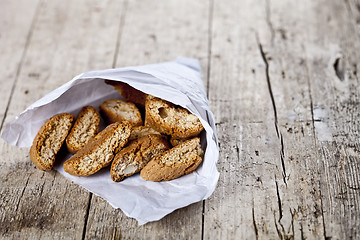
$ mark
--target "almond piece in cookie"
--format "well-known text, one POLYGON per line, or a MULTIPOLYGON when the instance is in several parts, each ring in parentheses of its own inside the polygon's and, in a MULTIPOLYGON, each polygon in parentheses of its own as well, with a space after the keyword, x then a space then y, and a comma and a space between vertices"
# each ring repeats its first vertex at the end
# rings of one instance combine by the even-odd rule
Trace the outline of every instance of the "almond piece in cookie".
POLYGON ((136 89, 125 83, 117 81, 105 80, 105 83, 110 85, 114 87, 124 98, 126 100, 130 102, 132 102, 139 106, 139 107, 143 109, 144 108, 145 102, 146 94, 136 89))
POLYGON ((193 172, 199 165, 202 161, 203 155, 204 154, 200 144, 200 140, 198 137, 186 141, 167 151, 155 157, 141 170, 140 175, 144 180, 155 181, 166 181, 174 179, 186 174, 193 172))
POLYGON ((106 128, 93 138, 82 148, 74 155, 65 161, 63 166, 65 171, 71 175, 80 176, 88 176, 95 173, 100 170, 100 169, 109 165, 113 159, 116 153, 117 149, 121 149, 127 142, 130 135, 131 129, 131 125, 127 122, 121 122, 123 123, 116 122, 106 127, 106 128))
POLYGON ((178 138, 188 138, 196 136, 204 129, 200 121, 196 115, 192 114, 187 110, 181 107, 161 99, 148 95, 146 99, 145 108, 145 120, 146 124, 154 129, 159 132, 178 138))
POLYGON ((129 140, 130 141, 134 140, 138 138, 152 134, 162 135, 160 133, 150 127, 142 126, 137 126, 139 127, 134 127, 132 130, 129 140))
POLYGON ((132 175, 139 172, 152 158, 165 151, 169 149, 169 144, 166 139, 166 138, 160 135, 148 135, 137 139, 132 142, 126 147, 121 150, 115 157, 111 167, 111 177, 113 181, 118 182, 123 180, 124 178, 132 175))
POLYGON ((131 126, 141 126, 143 123, 139 109, 138 109, 134 103, 132 103, 117 99, 112 99, 106 101, 99 106, 100 112, 107 122, 110 123, 118 122, 127 121, 133 125, 131 126))
POLYGON ((70 114, 66 113, 62 113, 54 116, 47 120, 44 124, 40 129, 34 139, 33 144, 30 149, 30 158, 37 168, 41 170, 51 170, 54 164, 56 155, 59 151, 69 132, 74 121, 74 116, 70 114))
POLYGON ((98 113, 95 108, 90 106, 87 106, 82 108, 82 109, 78 115, 76 120, 67 138, 66 139, 66 143, 68 151, 73 154, 75 153, 85 145, 88 143, 91 138, 95 137, 99 130, 100 118, 98 113))

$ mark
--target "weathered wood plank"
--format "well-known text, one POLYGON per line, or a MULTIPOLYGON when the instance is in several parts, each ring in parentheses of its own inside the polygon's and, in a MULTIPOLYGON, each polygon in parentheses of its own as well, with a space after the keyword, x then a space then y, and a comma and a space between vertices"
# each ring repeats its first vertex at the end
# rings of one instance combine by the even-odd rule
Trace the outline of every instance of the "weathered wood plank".
MULTIPOLYGON (((172 60, 179 56, 193 57, 199 59, 206 75, 208 52, 208 33, 209 3, 190 1, 144 1, 130 1, 128 7, 122 30, 116 66, 118 67, 130 65, 147 64, 156 62, 172 60), (148 10, 151 5, 151 11, 148 10)), ((138 227, 136 221, 127 217, 119 210, 115 210, 101 198, 93 196, 89 213, 86 234, 86 238, 100 238, 107 239, 111 238, 132 239, 200 239, 202 223, 202 202, 196 203, 173 213, 159 221, 138 227)))
MULTIPOLYGON (((29 104, 70 79, 81 72, 93 69, 101 69, 111 67, 117 40, 121 9, 123 5, 123 1, 52 1, 42 3, 35 21, 32 34, 19 76, 14 93, 11 98, 7 116, 5 121, 11 120, 29 104)), ((1 167, 0 181, 2 182, 0 189, 0 232, 3 238, 23 239, 82 238, 90 193, 74 184, 55 172, 43 172, 36 169, 29 158, 27 149, 18 149, 7 145, 3 140, 0 145, 0 150, 2 157, 0 161, 1 167)))
POLYGON ((130 1, 119 44, 119 48, 116 65, 118 67, 146 64, 173 60, 179 56, 196 58, 199 59, 204 75, 204 79, 207 79, 208 45, 210 0, 204 2, 192 3, 194 2, 173 0, 169 1, 155 1, 142 0, 135 3, 130 1))
POLYGON ((55 172, 39 172, 29 160, 28 151, 0 143, 0 218, 0 233, 4 239, 17 238, 43 239, 54 238, 143 238, 147 239, 170 238, 242 239, 293 238, 355 239, 359 237, 360 162, 359 157, 360 105, 359 62, 360 36, 358 18, 360 13, 358 0, 330 1, 325 0, 296 2, 268 0, 258 1, 215 1, 213 9, 211 2, 203 3, 188 1, 129 1, 128 9, 124 11, 124 2, 55 1, 41 3, 35 19, 36 1, 19 4, 11 2, 2 3, 0 11, 1 31, 0 44, 0 70, 3 74, 0 105, 1 114, 7 113, 5 121, 9 121, 29 104, 82 71, 120 66, 143 64, 173 59, 179 55, 199 58, 206 76, 210 64, 209 98, 216 117, 221 150, 219 169, 221 174, 218 188, 213 196, 205 202, 205 214, 202 221, 202 202, 174 212, 160 221, 139 227, 137 223, 99 198, 73 184, 55 172), (8 90, 14 85, 14 93, 8 90))
POLYGON ((311 80, 311 90, 314 108, 314 124, 316 132, 316 138, 322 163, 319 167, 322 177, 321 186, 322 202, 326 236, 338 239, 359 239, 360 218, 359 208, 360 204, 359 179, 360 173, 359 169, 360 163, 360 144, 359 140, 360 130, 360 108, 359 99, 360 95, 359 66, 360 30, 354 23, 351 12, 346 2, 334 1, 331 5, 327 1, 311 2, 312 10, 309 14, 310 18, 318 16, 317 21, 313 22, 312 27, 308 28, 307 39, 310 44, 306 46, 307 62, 311 80), (316 37, 316 32, 320 30, 326 38, 316 37))
POLYGON ((318 175, 319 165, 316 160, 318 156, 315 141, 312 111, 312 102, 309 84, 311 80, 307 76, 308 69, 304 62, 304 41, 302 32, 305 28, 306 23, 305 18, 309 6, 305 3, 299 4, 283 1, 266 1, 266 22, 271 34, 270 38, 263 34, 263 29, 259 29, 259 39, 264 60, 268 67, 268 74, 267 79, 269 87, 269 94, 273 96, 274 120, 278 127, 277 133, 280 156, 279 163, 282 173, 276 184, 279 204, 280 217, 275 220, 275 227, 280 238, 284 239, 295 238, 318 238, 325 237, 324 222, 322 212, 321 192, 319 188, 320 176, 318 175), (289 8, 298 10, 289 12, 289 8))
MULTIPOLYGON (((346 13, 334 10, 344 8, 336 5, 344 3, 328 2, 314 3, 310 1, 295 3, 284 1, 249 2, 243 1, 241 5, 221 2, 214 7, 214 34, 212 42, 212 68, 210 74, 210 91, 209 95, 217 117, 219 135, 225 146, 221 148, 220 167, 224 175, 220 179, 219 190, 205 204, 205 238, 228 238, 232 239, 247 238, 329 238, 342 239, 357 236, 358 196, 357 187, 346 192, 345 202, 335 208, 328 204, 328 199, 348 182, 358 187, 358 150, 352 150, 346 157, 345 171, 331 174, 329 169, 318 159, 325 158, 324 162, 331 161, 331 156, 320 157, 317 147, 318 141, 327 141, 328 131, 334 128, 344 128, 349 144, 354 144, 358 138, 358 104, 355 100, 358 95, 357 85, 352 83, 352 106, 348 106, 342 115, 340 107, 332 110, 331 115, 341 118, 333 120, 343 126, 333 126, 323 129, 320 120, 316 118, 318 113, 317 104, 320 100, 312 96, 314 91, 324 93, 320 98, 326 108, 333 106, 337 99, 346 98, 346 94, 331 86, 324 89, 324 78, 319 81, 319 76, 329 77, 329 74, 319 73, 316 69, 328 68, 328 62, 332 55, 315 59, 322 64, 307 63, 308 59, 320 52, 329 53, 329 47, 341 38, 334 36, 329 42, 327 25, 336 34, 341 25, 351 26, 346 13), (229 54, 229 48, 246 58, 252 58, 244 61, 229 54), (261 75, 258 84, 252 87, 249 82, 255 82, 250 72, 261 75), (221 88, 219 79, 225 80, 230 86, 221 88), (323 21, 329 18, 329 14, 333 20, 330 24, 323 21), (271 163, 273 167, 263 166, 265 162, 271 163), (256 128, 250 126, 255 123, 259 123, 256 128), (312 82, 317 82, 317 87, 312 86, 312 82), (261 60, 257 55, 256 51, 260 52, 261 60), (253 226, 253 231, 249 231, 249 226, 253 226), (257 95, 259 100, 253 104, 257 95), (270 99, 272 106, 267 105, 270 99), (244 145, 247 151, 242 152, 244 145), (258 148, 253 155, 254 147, 258 148), (239 192, 247 194, 239 196, 239 192), (336 209, 344 209, 343 213, 336 209), (326 5, 329 9, 322 9, 326 5), (259 45, 257 50, 256 39, 259 45), (328 45, 322 45, 328 41, 328 45), (305 36, 311 35, 310 39, 305 36)), ((355 42, 344 41, 345 45, 354 52, 355 42)), ((342 36, 354 36, 350 31, 346 31, 342 36)), ((341 76, 341 69, 334 73, 341 76)), ((330 150, 329 153, 336 155, 336 151, 330 150)))
POLYGON ((0 11, 0 63, 0 71, 2 74, 0 81, 1 86, 0 91, 1 98, 0 99, 0 131, 2 127, 4 118, 8 105, 10 96, 13 91, 15 82, 18 77, 19 69, 21 68, 23 56, 27 49, 33 23, 35 19, 37 8, 39 4, 39 0, 27 1, 13 1, 2 1, 0 11))
MULTIPOLYGON (((265 1, 244 1, 240 4, 233 1, 215 1, 214 5, 212 47, 209 89, 209 97, 216 119, 220 144, 220 157, 218 166, 221 173, 217 189, 205 204, 204 239, 254 239, 260 237, 277 238, 278 234, 275 223, 281 214, 277 191, 277 180, 281 181, 280 149, 274 121, 274 114, 266 78, 266 67, 259 49, 257 28, 268 30, 265 18, 265 1)), ((261 33, 270 36, 270 31, 261 33)))

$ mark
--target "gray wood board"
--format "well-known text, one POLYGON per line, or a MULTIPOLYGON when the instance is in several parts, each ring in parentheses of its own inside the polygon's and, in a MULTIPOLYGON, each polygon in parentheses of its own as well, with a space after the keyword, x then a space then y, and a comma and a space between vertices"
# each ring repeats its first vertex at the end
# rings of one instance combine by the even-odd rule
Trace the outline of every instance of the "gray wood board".
POLYGON ((209 199, 178 210, 159 221, 139 226, 136 221, 127 217, 118 209, 114 209, 104 200, 73 184, 55 171, 43 172, 36 169, 29 159, 28 149, 18 149, 0 141, 0 183, 0 233, 4 239, 93 238, 110 239, 275 239, 359 239, 360 220, 359 208, 360 170, 359 150, 360 106, 359 102, 360 42, 360 4, 359 0, 329 1, 322 0, 294 2, 282 0, 237 1, 148 1, 35 1, 2 1, 0 12, 0 55, 1 89, 0 110, 1 128, 33 102, 78 74, 89 70, 145 64, 171 60, 179 56, 199 58, 204 74, 204 82, 215 118, 220 142, 219 183, 214 193, 209 199))

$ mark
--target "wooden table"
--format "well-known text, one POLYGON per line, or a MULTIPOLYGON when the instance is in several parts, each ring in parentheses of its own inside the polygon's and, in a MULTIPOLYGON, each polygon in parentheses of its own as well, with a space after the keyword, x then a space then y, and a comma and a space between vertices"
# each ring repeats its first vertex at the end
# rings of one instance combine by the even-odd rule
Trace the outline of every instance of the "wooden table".
POLYGON ((360 142, 360 4, 359 0, 304 0, 300 1, 274 0, 224 0, 195 1, 187 0, 134 1, 88 0, 67 1, 61 0, 46 1, 36 0, 0 0, 0 50, 1 94, 0 109, 1 128, 33 102, 78 74, 90 70, 145 64, 171 60, 180 55, 199 59, 203 69, 205 86, 215 118, 220 144, 220 156, 218 164, 220 179, 214 194, 208 199, 178 210, 159 221, 139 226, 135 220, 128 218, 119 210, 114 209, 104 200, 73 184, 55 171, 45 172, 36 169, 29 159, 28 149, 19 149, 0 140, 0 234, 3 239, 234 239, 360 239, 360 160, 359 156, 360 142))

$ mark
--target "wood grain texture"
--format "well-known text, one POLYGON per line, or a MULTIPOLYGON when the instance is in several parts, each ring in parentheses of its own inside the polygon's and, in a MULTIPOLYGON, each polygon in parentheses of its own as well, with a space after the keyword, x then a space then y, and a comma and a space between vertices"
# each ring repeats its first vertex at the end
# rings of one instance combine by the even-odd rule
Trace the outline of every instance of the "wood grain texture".
POLYGON ((2 1, 0 11, 0 63, 0 71, 2 75, 0 79, 1 88, 0 89, 0 129, 2 128, 7 109, 10 96, 13 93, 15 84, 18 78, 19 70, 21 69, 23 57, 27 50, 29 40, 32 34, 32 30, 33 24, 36 18, 39 4, 39 0, 27 1, 10 1, 2 1))
MULTIPOLYGON (((179 56, 193 57, 199 59, 205 70, 207 66, 208 42, 208 23, 209 5, 192 1, 144 1, 129 1, 126 12, 119 42, 119 51, 117 56, 116 65, 118 67, 172 60, 179 56), (148 10, 151 5, 151 11, 148 10)), ((200 239, 202 223, 202 202, 196 203, 173 213, 157 222, 147 224, 139 227, 136 221, 127 217, 119 210, 115 210, 101 198, 94 196, 91 201, 85 238, 122 239, 200 239)))
MULTIPOLYGON (((118 25, 120 18, 119 11, 122 7, 123 2, 105 1, 99 2, 79 1, 53 1, 41 3, 33 26, 32 33, 27 50, 22 59, 23 63, 19 73, 14 92, 10 97, 8 110, 5 121, 6 122, 12 119, 28 105, 44 95, 51 90, 70 80, 74 75, 90 69, 101 69, 110 67, 113 61, 113 54, 116 48, 118 25)), ((0 149, 2 157, 0 162, 1 166, 0 211, 0 231, 4 239, 45 239, 82 238, 86 219, 90 193, 69 181, 55 172, 43 172, 36 169, 30 161, 27 149, 16 149, 1 141, 0 149)))
POLYGON ((322 176, 321 187, 324 223, 324 229, 327 237, 332 237, 336 239, 359 239, 359 208, 360 204, 359 179, 360 152, 359 145, 360 126, 359 121, 360 113, 359 94, 360 96, 359 65, 360 53, 353 49, 359 49, 360 41, 359 29, 351 14, 346 2, 339 1, 329 5, 324 1, 308 4, 313 10, 310 16, 319 16, 313 27, 308 29, 307 39, 310 43, 306 50, 307 62, 310 78, 313 105, 314 123, 316 135, 316 142, 319 149, 322 164, 319 168, 322 176), (321 26, 321 33, 327 37, 322 38, 316 37, 321 26))
POLYGON ((139 226, 136 221, 127 217, 118 209, 113 209, 105 200, 91 194, 54 172, 41 172, 34 167, 29 158, 27 149, 18 149, 0 141, 0 233, 3 239, 70 239, 339 239, 358 239, 360 226, 360 117, 360 51, 360 0, 320 0, 288 1, 284 0, 238 1, 225 0, 193 1, 151 1, 147 0, 129 1, 34 1, 2 1, 0 12, 0 72, 4 76, 1 80, 0 120, 10 121, 31 103, 83 71, 152 63, 171 60, 179 56, 194 57, 200 60, 211 106, 215 116, 220 144, 219 183, 214 193, 209 199, 175 211, 159 221, 139 226))
MULTIPOLYGON (((358 147, 353 146, 350 154, 342 153, 347 160, 343 170, 332 172, 327 161, 337 164, 333 156, 339 155, 338 150, 327 147, 345 143, 334 143, 332 130, 347 127, 340 135, 349 139, 349 144, 355 145, 358 138, 358 103, 359 83, 356 77, 348 80, 354 84, 343 84, 340 92, 337 88, 340 81, 346 81, 347 77, 344 73, 357 71, 357 64, 341 63, 333 49, 357 45, 358 35, 350 33, 357 31, 347 15, 344 3, 321 2, 305 1, 300 4, 283 1, 268 1, 260 2, 243 1, 241 6, 234 4, 215 1, 213 22, 214 30, 212 49, 209 96, 215 109, 220 139, 227 146, 222 149, 219 166, 225 175, 221 179, 217 192, 205 203, 205 239, 222 238, 232 239, 253 238, 279 238, 283 239, 300 238, 329 238, 340 239, 357 238, 359 199, 358 187, 345 189, 346 184, 358 186, 358 147), (339 192, 338 188, 342 189, 343 199, 335 209, 331 204, 333 196, 339 192), (233 49, 245 58, 252 56, 252 60, 243 61, 240 57, 235 58, 227 51, 228 47, 241 46, 233 49), (231 87, 219 90, 219 78, 232 83, 231 87), (259 75, 262 82, 249 88, 249 82, 255 81, 253 75, 259 75), (345 109, 337 107, 336 98, 347 102, 345 109), (347 43, 339 47, 339 34, 346 37, 347 43), (350 31, 339 32, 340 26, 350 27, 350 31), (320 53, 324 54, 316 57, 316 62, 306 62, 320 53), (242 98, 249 92, 253 94, 250 98, 242 98), (272 169, 259 161, 271 163, 272 169), (329 126, 332 120, 340 126, 329 126), (261 59, 256 58, 256 49, 260 54, 261 59), (235 8, 238 15, 230 14, 235 8), (328 119, 329 114, 338 118, 328 119), (254 142, 254 136, 258 137, 259 141, 254 142), (234 38, 229 32, 238 35, 234 38), (258 101, 250 100, 256 96, 258 101), (331 39, 330 31, 335 35, 331 39), (256 128, 250 126, 258 123, 256 128), (250 225, 254 231, 249 231, 250 225), (315 95, 322 94, 320 98, 315 95)), ((353 52, 351 58, 360 59, 353 52)))
POLYGON ((257 28, 267 29, 265 18, 265 2, 243 1, 241 5, 233 1, 221 2, 216 0, 214 4, 210 76, 209 85, 209 98, 216 120, 220 146, 220 157, 218 166, 221 173, 217 190, 205 203, 204 239, 252 239, 265 237, 277 239, 278 235, 275 225, 280 216, 277 186, 282 175, 279 144, 276 132, 272 102, 269 93, 266 76, 266 67, 259 49, 257 28), (247 23, 251 22, 251 26, 247 23))

